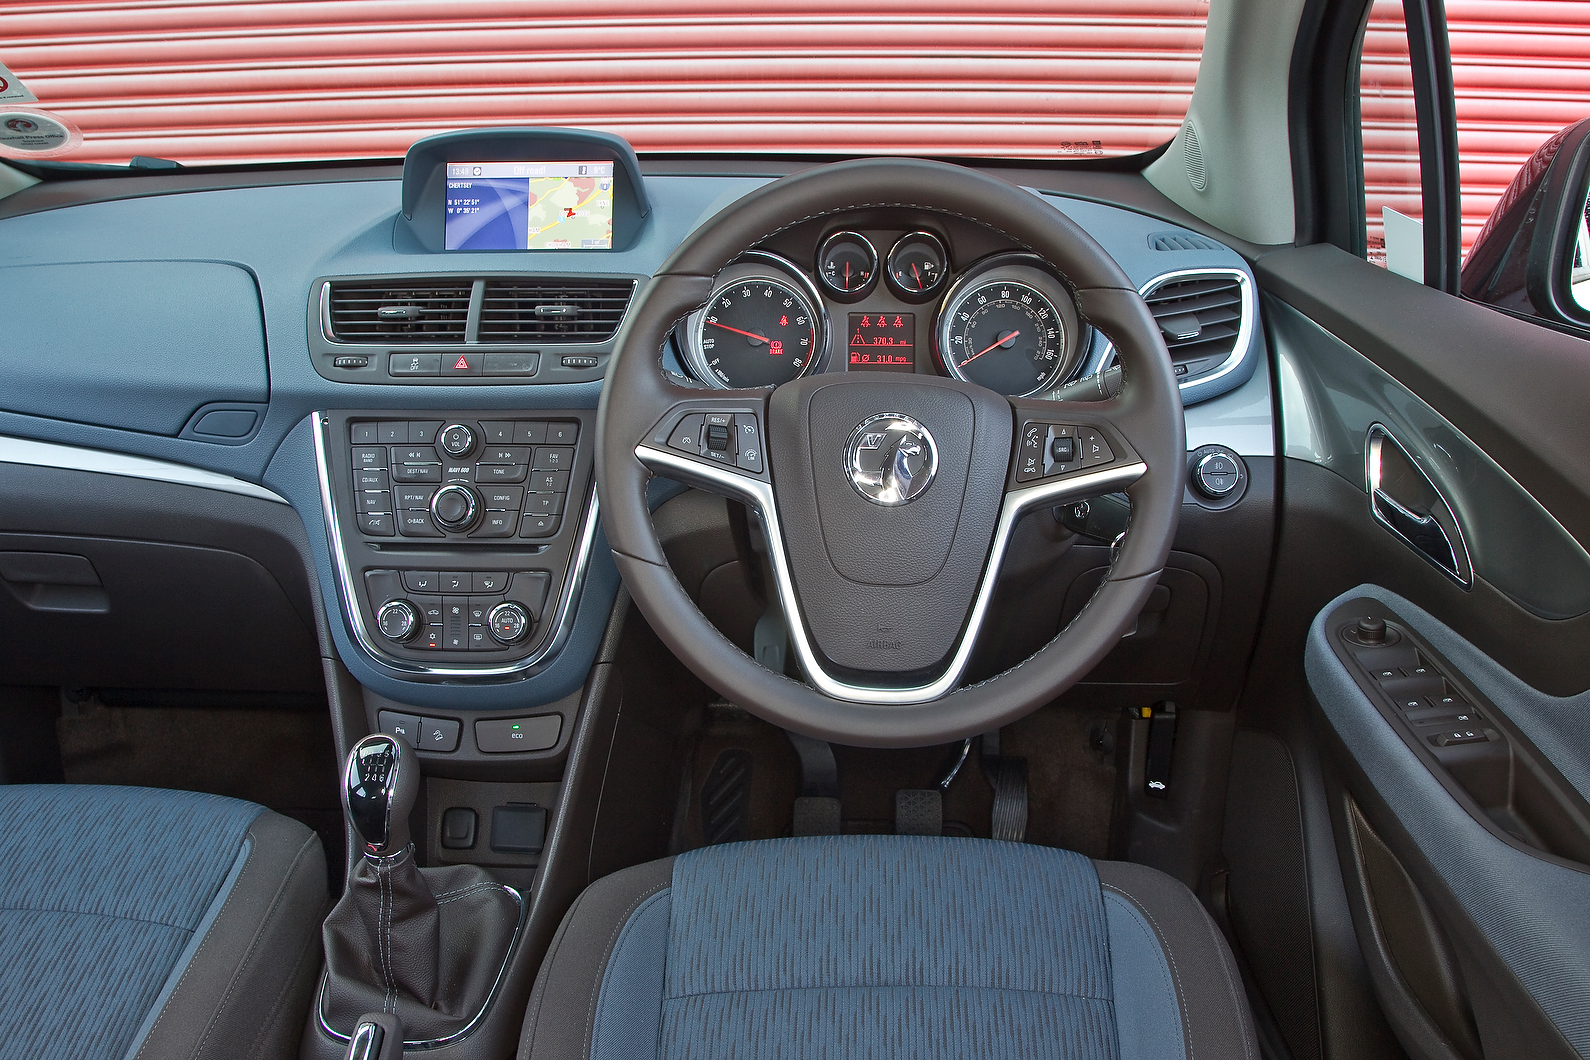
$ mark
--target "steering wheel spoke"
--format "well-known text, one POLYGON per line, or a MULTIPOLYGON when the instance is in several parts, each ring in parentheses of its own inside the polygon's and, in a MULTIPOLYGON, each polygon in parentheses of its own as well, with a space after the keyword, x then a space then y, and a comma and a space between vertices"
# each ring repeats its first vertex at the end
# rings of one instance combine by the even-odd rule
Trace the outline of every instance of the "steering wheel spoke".
POLYGON ((1115 403, 1061 402, 1014 399, 1012 403, 1016 424, 1015 449, 1007 482, 1006 507, 1014 507, 1017 514, 1039 506, 1056 506, 1106 493, 1129 490, 1149 469, 1112 413, 1115 403))
POLYGON ((714 492, 745 496, 756 482, 764 485, 770 480, 765 446, 767 389, 718 391, 709 396, 678 401, 656 421, 648 435, 635 448, 635 457, 653 473, 714 492))

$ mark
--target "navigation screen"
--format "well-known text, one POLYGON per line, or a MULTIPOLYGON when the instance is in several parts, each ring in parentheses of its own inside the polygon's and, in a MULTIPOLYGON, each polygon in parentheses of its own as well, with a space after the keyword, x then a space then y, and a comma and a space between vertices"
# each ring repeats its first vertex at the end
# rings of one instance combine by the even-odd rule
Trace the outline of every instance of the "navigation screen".
POLYGON ((446 250, 521 250, 612 249, 614 162, 593 162, 451 162, 447 164, 445 242, 446 250))
POLYGON ((849 369, 910 372, 915 371, 914 330, 914 314, 869 314, 849 313, 849 369))

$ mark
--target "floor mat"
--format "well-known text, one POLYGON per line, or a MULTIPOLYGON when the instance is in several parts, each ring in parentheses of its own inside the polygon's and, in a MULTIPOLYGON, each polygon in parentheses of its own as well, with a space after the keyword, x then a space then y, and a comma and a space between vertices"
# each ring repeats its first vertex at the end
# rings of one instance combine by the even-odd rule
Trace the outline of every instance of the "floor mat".
POLYGON ((334 889, 340 891, 344 840, 335 754, 328 711, 243 707, 114 707, 91 701, 68 705, 56 723, 63 771, 67 783, 131 785, 207 792, 256 802, 307 825, 320 835, 334 889))

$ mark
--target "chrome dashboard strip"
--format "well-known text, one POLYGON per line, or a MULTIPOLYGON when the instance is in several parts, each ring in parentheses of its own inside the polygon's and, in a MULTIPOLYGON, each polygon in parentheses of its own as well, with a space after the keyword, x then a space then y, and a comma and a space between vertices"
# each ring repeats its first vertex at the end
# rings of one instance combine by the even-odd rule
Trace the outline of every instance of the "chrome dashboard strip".
POLYGON ((320 495, 341 604, 357 645, 378 663, 408 675, 432 677, 494 677, 520 675, 528 676, 551 661, 570 638, 599 523, 599 503, 593 480, 563 593, 558 599, 553 618, 553 631, 541 648, 525 658, 506 666, 435 666, 393 657, 380 649, 364 622, 337 517, 331 489, 328 456, 329 418, 317 411, 313 433, 320 495))
POLYGON ((157 481, 232 493, 287 505, 287 500, 261 485, 199 468, 120 453, 0 436, 0 463, 80 471, 157 481))
POLYGON ((1148 470, 1145 464, 1138 462, 1013 490, 1005 495, 985 570, 968 621, 948 667, 938 678, 928 684, 907 688, 880 688, 850 684, 825 672, 806 628, 795 589, 772 487, 768 482, 644 444, 636 447, 637 459, 657 473, 744 501, 760 514, 768 537, 768 549, 781 603, 802 670, 817 690, 834 699, 883 706, 912 705, 940 698, 959 686, 993 597, 995 582, 1017 520, 1035 507, 1058 505, 1068 498, 1114 492, 1134 482, 1148 470))

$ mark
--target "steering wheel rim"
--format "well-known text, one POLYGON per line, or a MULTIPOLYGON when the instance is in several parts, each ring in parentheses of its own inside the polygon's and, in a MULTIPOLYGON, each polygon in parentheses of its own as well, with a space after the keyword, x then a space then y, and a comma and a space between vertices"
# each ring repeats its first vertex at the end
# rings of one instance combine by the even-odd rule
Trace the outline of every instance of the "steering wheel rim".
MULTIPOLYGON (((1167 558, 1179 516, 1185 476, 1185 434, 1179 390, 1157 326, 1135 287, 1100 245, 1059 211, 1018 186, 964 167, 913 159, 863 159, 819 167, 767 184, 703 223, 684 241, 639 295, 621 330, 599 407, 596 452, 597 485, 608 541, 631 596, 661 639, 703 680, 749 711, 784 728, 838 743, 866 746, 919 746, 942 743, 996 728, 1041 707, 1079 680, 1118 642, 1143 607, 1167 558), (964 687, 922 685, 891 697, 833 680, 818 654, 815 675, 798 634, 805 633, 798 590, 776 561, 787 561, 770 475, 760 476, 765 488, 745 485, 752 479, 669 450, 664 436, 681 409, 744 406, 767 421, 770 391, 703 391, 674 385, 661 371, 659 350, 675 324, 707 301, 716 274, 746 250, 791 225, 834 212, 864 208, 904 208, 953 215, 988 227, 1050 263, 1067 287, 1082 318, 1105 333, 1118 350, 1126 385, 1115 400, 1085 403, 1006 399, 1017 436, 1006 443, 1007 479, 999 525, 1005 529, 1030 508, 1124 488, 1132 502, 1132 517, 1107 576, 1081 613, 1038 652, 996 677, 964 687), (722 635, 699 611, 667 564, 646 503, 647 484, 656 472, 763 506, 786 616, 811 685, 767 671, 722 635), (1124 451, 1108 469, 1018 484, 1012 460, 1025 420, 1096 425, 1124 451)), ((1003 557, 997 530, 956 655, 963 668, 1003 557)), ((943 387, 946 380, 902 376, 905 385, 943 387)))

